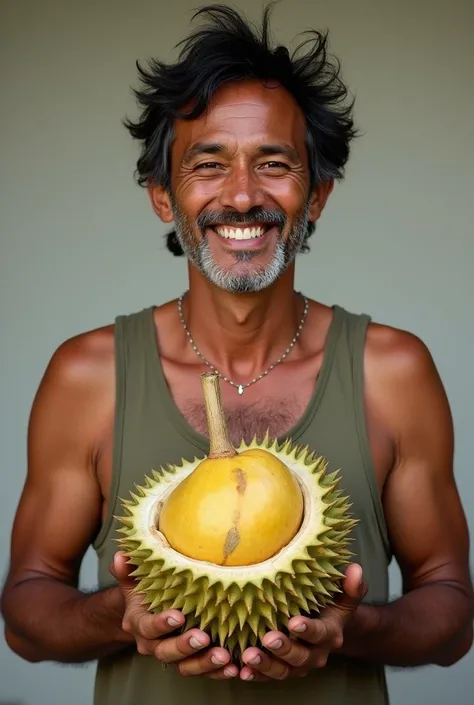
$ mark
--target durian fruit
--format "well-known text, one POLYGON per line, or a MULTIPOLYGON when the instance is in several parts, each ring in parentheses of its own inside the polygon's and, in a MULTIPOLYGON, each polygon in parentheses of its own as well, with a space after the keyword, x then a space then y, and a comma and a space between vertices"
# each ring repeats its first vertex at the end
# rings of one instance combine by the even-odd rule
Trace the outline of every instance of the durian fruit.
POLYGON ((230 442, 220 395, 218 375, 212 372, 201 375, 211 449, 206 457, 154 470, 128 499, 122 500, 125 515, 116 517, 121 524, 118 544, 135 568, 132 574, 136 579, 135 591, 143 594, 143 602, 153 613, 175 608, 187 616, 185 628, 197 627, 208 632, 213 642, 229 649, 238 661, 247 646, 261 645, 261 639, 268 630, 285 630, 290 617, 301 614, 314 617, 341 592, 342 567, 349 562, 351 554, 348 548, 351 531, 356 522, 349 514, 350 504, 337 488, 338 472, 327 474, 327 460, 289 441, 279 444, 266 436, 263 442, 241 443, 237 449, 230 442))

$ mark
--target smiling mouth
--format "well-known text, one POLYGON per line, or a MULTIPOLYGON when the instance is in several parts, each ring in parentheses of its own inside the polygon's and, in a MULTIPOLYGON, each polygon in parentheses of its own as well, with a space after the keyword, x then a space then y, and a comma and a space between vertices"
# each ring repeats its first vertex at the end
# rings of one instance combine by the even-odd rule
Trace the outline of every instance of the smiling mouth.
POLYGON ((274 227, 270 223, 269 225, 252 227, 239 227, 217 226, 212 229, 223 238, 227 240, 245 240, 245 241, 258 239, 263 237, 268 231, 274 227))

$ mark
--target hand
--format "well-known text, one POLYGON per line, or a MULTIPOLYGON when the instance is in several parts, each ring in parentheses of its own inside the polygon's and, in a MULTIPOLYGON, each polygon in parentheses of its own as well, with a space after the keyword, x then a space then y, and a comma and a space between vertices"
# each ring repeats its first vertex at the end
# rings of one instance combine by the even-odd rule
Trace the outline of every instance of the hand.
POLYGON ((288 624, 290 632, 306 642, 297 641, 289 638, 280 632, 268 632, 261 643, 271 652, 271 656, 256 647, 247 648, 243 654, 243 660, 246 665, 241 669, 240 679, 260 681, 273 679, 282 680, 291 676, 304 677, 314 668, 321 668, 325 666, 330 653, 341 648, 343 644, 344 629, 353 617, 361 601, 367 592, 367 585, 363 579, 361 566, 353 564, 348 567, 343 580, 343 594, 334 605, 325 609, 318 618, 293 617, 288 624))
POLYGON ((164 665, 174 664, 183 676, 203 676, 214 679, 226 679, 238 675, 238 668, 230 662, 230 653, 219 647, 208 649, 210 638, 206 633, 197 629, 192 629, 177 636, 167 636, 185 623, 184 615, 176 610, 170 610, 157 614, 150 613, 142 603, 142 596, 132 592, 137 582, 130 575, 134 568, 127 564, 124 555, 119 552, 115 554, 110 571, 118 582, 124 599, 124 611, 121 629, 135 638, 138 652, 143 655, 153 656, 164 665))

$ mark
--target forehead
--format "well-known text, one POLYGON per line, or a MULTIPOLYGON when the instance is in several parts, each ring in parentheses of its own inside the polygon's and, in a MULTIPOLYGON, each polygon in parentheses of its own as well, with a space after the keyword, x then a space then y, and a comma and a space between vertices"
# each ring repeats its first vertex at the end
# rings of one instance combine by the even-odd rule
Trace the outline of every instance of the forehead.
POLYGON ((213 140, 222 143, 235 150, 257 148, 263 142, 285 142, 296 149, 301 159, 304 158, 306 128, 303 113, 294 99, 285 89, 278 85, 265 86, 255 80, 239 84, 234 83, 222 86, 213 96, 206 110, 199 118, 190 121, 176 120, 175 125, 174 156, 179 160, 185 152, 196 142, 213 140))

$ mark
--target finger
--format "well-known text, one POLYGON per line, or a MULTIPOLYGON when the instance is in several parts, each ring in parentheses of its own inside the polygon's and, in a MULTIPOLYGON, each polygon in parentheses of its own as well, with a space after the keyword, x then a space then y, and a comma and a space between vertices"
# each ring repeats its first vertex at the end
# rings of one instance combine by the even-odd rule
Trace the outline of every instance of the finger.
POLYGON ((172 637, 160 640, 155 650, 155 655, 158 660, 165 663, 171 663, 183 660, 189 656, 193 655, 209 645, 210 641, 210 637, 203 632, 197 629, 192 629, 176 637, 172 637))
POLYGON ((272 679, 281 680, 287 678, 290 672, 290 668, 289 664, 282 661, 267 654, 255 647, 250 647, 242 654, 242 659, 246 665, 250 666, 252 670, 257 672, 272 679))
POLYGON ((315 646, 324 644, 328 641, 329 637, 328 625, 324 618, 313 619, 302 617, 296 617, 287 624, 290 631, 308 643, 315 646))
POLYGON ((291 677, 303 678, 307 676, 309 674, 310 670, 309 668, 302 668, 300 669, 293 669, 291 673, 291 677))
POLYGON ((261 682, 267 682, 273 680, 270 678, 260 673, 256 670, 248 666, 244 666, 240 672, 240 679, 244 681, 261 682))
POLYGON ((181 675, 186 676, 197 676, 219 671, 224 675, 224 667, 230 664, 231 656, 225 649, 219 647, 215 647, 204 652, 184 659, 178 662, 177 667, 181 675))
POLYGON ((342 583, 343 592, 334 604, 326 608, 320 617, 314 620, 298 616, 291 619, 287 625, 290 631, 313 644, 321 643, 324 638, 328 638, 333 633, 343 629, 350 620, 367 592, 367 585, 363 578, 361 565, 351 564, 348 568, 342 583))
POLYGON ((355 610, 367 592, 368 586, 363 576, 362 567, 355 563, 348 566, 342 581, 342 593, 337 599, 335 605, 328 608, 328 611, 338 610, 351 612, 355 610))
POLYGON ((231 678, 235 678, 239 673, 239 669, 234 664, 230 664, 227 666, 210 672, 204 675, 205 678, 216 680, 225 680, 231 678))
POLYGON ((311 654, 310 649, 302 643, 290 639, 280 632, 270 632, 265 635, 262 644, 270 650, 275 657, 296 668, 300 668, 308 664, 311 654))
POLYGON ((157 639, 168 635, 184 624, 185 620, 183 615, 176 610, 169 610, 165 612, 157 614, 150 613, 146 611, 141 606, 137 608, 129 608, 126 612, 124 616, 122 625, 124 630, 144 639, 157 639))
POLYGON ((130 575, 136 568, 136 566, 129 564, 126 557, 122 552, 119 551, 114 554, 113 562, 111 566, 109 566, 109 571, 116 579, 123 591, 124 597, 128 597, 128 595, 136 585, 136 580, 130 575))

